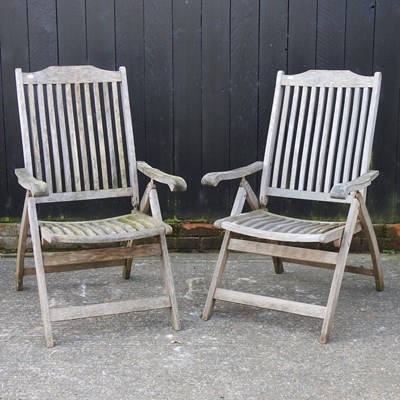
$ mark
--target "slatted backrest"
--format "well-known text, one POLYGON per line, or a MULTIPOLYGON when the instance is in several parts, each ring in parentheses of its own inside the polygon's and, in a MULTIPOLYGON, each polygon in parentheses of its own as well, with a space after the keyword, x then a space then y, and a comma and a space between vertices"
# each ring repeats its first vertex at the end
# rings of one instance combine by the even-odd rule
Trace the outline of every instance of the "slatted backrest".
POLYGON ((105 198, 104 191, 110 191, 110 195, 127 194, 130 190, 114 191, 122 188, 131 189, 134 205, 138 204, 138 190, 136 164, 132 125, 125 68, 121 67, 118 71, 106 71, 90 66, 71 66, 67 67, 52 67, 33 73, 23 73, 20 69, 16 69, 16 79, 25 168, 38 179, 46 181, 51 193, 66 193, 79 192, 82 199, 82 192, 89 191, 88 198, 100 191, 105 198))
POLYGON ((370 163, 374 131, 380 90, 381 74, 377 73, 371 77, 361 76, 348 71, 332 71, 312 70, 298 75, 286 75, 282 72, 278 72, 265 153, 260 195, 260 202, 266 206, 268 196, 272 196, 329 201, 339 201, 330 198, 329 193, 334 184, 349 181, 368 171, 370 163))

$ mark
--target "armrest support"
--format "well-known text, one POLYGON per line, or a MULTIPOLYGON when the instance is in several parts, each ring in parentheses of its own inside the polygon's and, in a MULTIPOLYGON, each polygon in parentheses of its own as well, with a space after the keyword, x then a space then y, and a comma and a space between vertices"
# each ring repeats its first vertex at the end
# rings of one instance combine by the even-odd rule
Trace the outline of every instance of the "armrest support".
POLYGON ((47 183, 39 180, 35 178, 24 168, 15 169, 15 173, 17 177, 19 183, 22 187, 31 192, 34 197, 41 197, 49 195, 49 189, 47 183))
POLYGON ((375 178, 379 175, 379 171, 372 170, 351 181, 345 183, 341 183, 334 185, 330 192, 330 197, 338 199, 344 199, 352 192, 358 190, 363 189, 370 185, 375 178))
POLYGON ((262 170, 263 166, 263 161, 258 161, 246 166, 227 171, 217 172, 211 172, 204 175, 201 181, 202 185, 217 186, 220 181, 227 180, 231 180, 244 177, 252 174, 262 170))
POLYGON ((137 166, 138 170, 151 179, 164 184, 168 185, 171 191, 184 191, 187 189, 187 185, 184 179, 178 176, 171 175, 164 172, 158 169, 152 167, 143 161, 138 161, 137 166))

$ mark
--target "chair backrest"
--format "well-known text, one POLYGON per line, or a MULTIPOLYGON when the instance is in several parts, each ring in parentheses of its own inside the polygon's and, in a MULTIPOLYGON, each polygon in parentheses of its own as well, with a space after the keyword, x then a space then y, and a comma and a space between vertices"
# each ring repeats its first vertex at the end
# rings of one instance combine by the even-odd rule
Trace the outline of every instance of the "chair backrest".
POLYGON ((368 171, 371 158, 372 145, 380 90, 381 75, 378 71, 373 77, 357 75, 349 71, 335 71, 311 70, 297 75, 285 75, 282 71, 278 72, 265 153, 260 195, 260 203, 266 206, 268 196, 278 196, 304 199, 341 202, 343 201, 330 198, 329 193, 335 183, 347 182, 368 171))
POLYGON ((36 178, 47 182, 50 193, 70 193, 69 199, 131 195, 134 206, 139 202, 134 142, 125 67, 121 67, 118 71, 106 71, 90 66, 70 66, 66 67, 50 67, 41 71, 23 74, 20 68, 16 70, 16 79, 25 168, 36 178), (87 196, 82 196, 82 192, 89 192, 87 196), (73 193, 81 194, 74 198, 73 193))

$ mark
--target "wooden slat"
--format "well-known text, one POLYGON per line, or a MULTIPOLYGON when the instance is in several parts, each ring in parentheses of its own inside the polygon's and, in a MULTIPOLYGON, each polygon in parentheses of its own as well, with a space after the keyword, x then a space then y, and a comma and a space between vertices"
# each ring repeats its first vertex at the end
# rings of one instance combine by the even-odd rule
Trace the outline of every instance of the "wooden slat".
MULTIPOLYGON (((75 95, 78 133, 80 149, 80 157, 82 165, 83 181, 83 190, 90 190, 89 169, 88 157, 86 141, 83 113, 83 106, 81 92, 81 85, 75 83, 75 95)), ((89 155, 91 156, 93 152, 89 155)))
POLYGON ((360 175, 360 171, 362 155, 363 145, 366 132, 367 115, 369 107, 369 99, 370 91, 368 88, 364 88, 362 92, 362 103, 361 107, 359 123, 356 138, 356 144, 355 151, 353 159, 352 173, 351 178, 354 179, 360 175))
POLYGON ((353 88, 345 88, 345 97, 343 109, 343 115, 341 125, 337 155, 336 162, 336 167, 335 167, 333 183, 334 184, 342 182, 342 175, 346 144, 347 134, 349 127, 349 122, 351 102, 353 88))
POLYGON ((302 90, 302 94, 300 104, 299 116, 297 124, 297 128, 295 138, 294 148, 293 152, 291 173, 290 176, 290 189, 295 189, 297 185, 296 184, 298 174, 302 164, 302 160, 300 160, 300 164, 299 166, 300 151, 303 135, 302 135, 307 104, 308 92, 308 88, 304 87, 302 90))
POLYGON ((335 265, 337 260, 337 253, 319 250, 303 248, 296 248, 288 246, 269 243, 263 243, 237 239, 231 239, 229 243, 228 249, 231 250, 243 252, 247 252, 285 258, 290 254, 290 258, 293 260, 305 260, 318 263, 324 265, 335 265))
POLYGON ((38 197, 34 199, 37 204, 43 203, 62 202, 82 200, 86 200, 90 199, 92 200, 99 199, 103 199, 113 197, 128 197, 132 196, 132 188, 123 188, 119 189, 97 190, 93 190, 82 192, 58 193, 51 194, 47 197, 38 197))
POLYGON ((324 192, 329 192, 333 186, 332 182, 332 178, 334 175, 335 164, 337 163, 338 155, 336 145, 337 145, 339 124, 342 113, 342 106, 343 88, 338 88, 336 94, 336 99, 333 114, 333 119, 330 137, 328 152, 327 161, 325 169, 324 188, 324 192))
POLYGON ((293 138, 295 129, 295 124, 297 117, 298 106, 299 90, 299 86, 295 86, 291 106, 290 114, 289 123, 287 130, 285 148, 284 156, 281 171, 282 175, 281 176, 281 180, 280 187, 287 188, 287 181, 288 177, 289 165, 292 159, 293 138))
POLYGON ((49 139, 47 125, 46 110, 45 106, 43 86, 42 84, 38 84, 37 88, 38 98, 38 107, 40 124, 41 140, 42 140, 43 154, 44 172, 43 179, 47 184, 49 188, 49 193, 53 192, 53 182, 51 164, 50 148, 49 143, 49 139))
POLYGON ((63 188, 62 183, 63 182, 62 177, 61 168, 60 149, 57 131, 56 116, 56 111, 54 103, 54 98, 53 85, 49 84, 46 84, 48 112, 49 118, 50 129, 52 148, 53 160, 54 172, 54 176, 58 178, 55 181, 56 192, 62 192, 63 188))
POLYGON ((50 318, 52 322, 84 318, 110 315, 133 312, 167 308, 171 307, 170 297, 166 296, 159 296, 161 297, 147 298, 136 300, 129 300, 110 303, 104 303, 81 306, 73 306, 61 308, 56 308, 50 309, 50 318))
POLYGON ((352 157, 353 155, 355 138, 360 106, 361 92, 360 88, 356 88, 354 91, 354 96, 352 106, 350 126, 348 135, 348 139, 346 149, 345 160, 343 172, 343 182, 347 182, 351 179, 352 157))
POLYGON ((279 127, 278 138, 276 146, 275 155, 275 159, 274 163, 272 179, 271 184, 274 187, 278 187, 278 179, 279 179, 282 156, 283 142, 285 134, 287 116, 289 107, 290 93, 291 91, 289 86, 285 87, 284 96, 279 127))
POLYGON ((69 135, 71 150, 72 161, 73 169, 72 174, 74 182, 74 186, 76 191, 82 191, 80 172, 79 164, 80 156, 78 152, 76 133, 75 124, 75 116, 72 97, 71 85, 66 83, 65 88, 67 118, 69 135))
POLYGON ((331 129, 332 120, 331 119, 333 111, 333 104, 334 90, 331 86, 328 89, 326 108, 324 111, 324 123, 320 145, 319 152, 317 173, 316 184, 315 190, 319 192, 323 190, 323 184, 324 172, 326 168, 326 162, 328 146, 331 129))
POLYGON ((60 265, 72 265, 77 264, 92 263, 100 261, 106 261, 118 259, 151 256, 156 256, 160 255, 160 244, 148 244, 146 245, 137 245, 130 247, 119 247, 103 249, 93 249, 70 252, 47 252, 43 254, 44 265, 47 267, 56 267, 60 265))
POLYGON ((35 167, 35 177, 40 180, 43 180, 40 149, 38 132, 37 127, 36 103, 35 98, 34 89, 33 85, 28 85, 28 100, 29 108, 30 124, 31 138, 31 142, 33 153, 33 163, 35 167))
POLYGON ((316 88, 312 87, 311 89, 307 119, 305 131, 305 134, 301 159, 301 163, 300 168, 298 190, 306 190, 306 183, 305 179, 309 168, 309 161, 311 154, 311 147, 312 139, 311 134, 313 125, 314 117, 314 112, 316 104, 316 88))
POLYGON ((119 100, 118 93, 117 83, 113 82, 112 87, 113 104, 115 124, 117 145, 118 157, 118 161, 121 178, 121 183, 122 187, 128 187, 127 178, 127 174, 125 162, 124 149, 124 145, 122 135, 121 121, 119 100))
POLYGON ((114 139, 112 121, 111 110, 111 106, 109 92, 109 85, 105 82, 102 84, 103 88, 104 112, 106 121, 107 143, 110 164, 109 166, 109 170, 111 177, 111 188, 118 188, 117 173, 117 167, 115 153, 114 139))
POLYGON ((244 305, 269 309, 286 312, 323 319, 325 316, 326 307, 318 305, 310 304, 287 300, 252 294, 217 288, 214 295, 214 299, 230 302, 239 303, 244 305))
POLYGON ((318 150, 320 141, 322 124, 323 120, 323 115, 325 107, 326 88, 322 87, 319 92, 317 112, 314 132, 313 137, 313 141, 310 159, 310 167, 308 177, 307 188, 308 192, 314 189, 314 183, 316 176, 316 172, 318 165, 318 150))
POLYGON ((91 164, 91 168, 93 183, 93 189, 98 190, 100 189, 98 164, 97 148, 94 133, 94 129, 93 114, 91 98, 90 91, 90 85, 85 82, 84 87, 85 104, 86 116, 85 114, 88 129, 89 147, 91 151, 90 156, 91 164))
POLYGON ((103 115, 101 107, 100 99, 99 84, 94 82, 93 86, 94 100, 96 121, 97 135, 99 150, 102 184, 103 189, 109 189, 108 170, 108 165, 109 163, 107 159, 103 124, 102 115, 103 115))
POLYGON ((61 151, 63 160, 63 175, 65 179, 65 189, 68 193, 72 191, 71 172, 69 156, 67 132, 66 127, 64 111, 64 103, 61 84, 57 84, 56 87, 57 109, 58 113, 58 118, 60 137, 61 151))

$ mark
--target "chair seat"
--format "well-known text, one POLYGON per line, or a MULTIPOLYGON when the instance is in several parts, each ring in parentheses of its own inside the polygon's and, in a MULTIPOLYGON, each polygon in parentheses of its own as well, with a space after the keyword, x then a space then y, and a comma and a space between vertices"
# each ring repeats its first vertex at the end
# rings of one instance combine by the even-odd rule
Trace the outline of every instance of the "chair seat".
POLYGON ((172 228, 168 225, 152 217, 140 212, 133 212, 131 214, 99 220, 88 221, 70 222, 39 221, 42 238, 49 243, 108 243, 150 237, 164 233, 168 234, 172 232, 172 228))
MULTIPOLYGON (((345 223, 339 222, 328 222, 304 220, 292 218, 271 213, 264 209, 257 210, 225 218, 215 221, 215 226, 230 231, 245 235, 258 237, 263 239, 290 242, 312 242, 327 243, 335 240, 341 238, 345 223)), ((361 225, 357 222, 356 231, 361 231, 361 225)))

